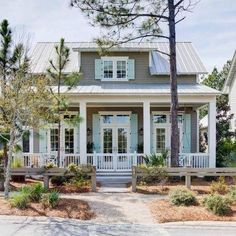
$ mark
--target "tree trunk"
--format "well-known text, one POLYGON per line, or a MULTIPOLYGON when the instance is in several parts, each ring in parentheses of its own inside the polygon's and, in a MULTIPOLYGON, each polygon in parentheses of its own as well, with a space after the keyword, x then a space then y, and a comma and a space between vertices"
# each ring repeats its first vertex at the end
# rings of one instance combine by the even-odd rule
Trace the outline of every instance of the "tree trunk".
POLYGON ((9 150, 7 166, 5 176, 4 191, 4 195, 6 199, 9 198, 9 193, 10 179, 11 175, 10 177, 11 159, 12 161, 13 146, 15 137, 14 130, 11 130, 10 133, 9 150))
POLYGON ((60 163, 61 153, 61 122, 59 118, 58 125, 58 146, 57 161, 57 166, 60 167, 60 163))
POLYGON ((177 82, 177 75, 176 54, 176 43, 175 22, 175 11, 174 0, 168 0, 169 16, 169 40, 170 62, 170 73, 171 95, 171 166, 176 168, 179 164, 179 138, 178 119, 178 103, 177 82))

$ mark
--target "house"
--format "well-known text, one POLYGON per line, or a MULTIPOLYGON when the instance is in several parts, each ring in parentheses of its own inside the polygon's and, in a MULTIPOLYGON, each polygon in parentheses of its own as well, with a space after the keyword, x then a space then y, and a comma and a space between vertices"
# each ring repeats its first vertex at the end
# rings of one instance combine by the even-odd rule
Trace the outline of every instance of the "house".
MULTIPOLYGON (((223 90, 223 93, 228 94, 229 100, 229 104, 231 109, 231 113, 233 114, 236 114, 236 76, 236 51, 235 51, 231 64, 228 76, 225 82, 223 90)), ((230 129, 232 132, 236 132, 236 116, 234 115, 233 119, 231 121, 230 129)))
MULTIPOLYGON (((64 72, 69 73, 80 70, 82 74, 82 79, 77 87, 69 91, 63 86, 61 92, 65 92, 70 102, 69 116, 80 113, 84 120, 76 127, 70 127, 64 123, 61 135, 61 166, 65 166, 72 162, 85 164, 89 163, 97 166, 97 171, 105 173, 114 171, 119 172, 130 171, 132 166, 143 162, 143 154, 160 153, 170 148, 170 104, 171 98, 170 94, 169 65, 168 57, 158 51, 168 52, 168 43, 127 43, 111 49, 107 56, 99 56, 97 44, 93 43, 65 43, 71 49, 70 61, 64 72)), ((180 139, 180 164, 196 167, 215 167, 216 102, 217 91, 199 83, 199 75, 207 72, 192 44, 188 42, 178 42, 177 48, 178 91, 179 99, 179 112, 178 116, 180 139), (205 104, 209 104, 209 153, 199 153, 199 140, 198 109, 205 104)), ((53 123, 47 129, 31 130, 31 134, 25 144, 27 151, 23 153, 27 165, 42 163, 49 160, 55 160, 58 146, 58 129, 53 123)), ((45 73, 49 60, 55 58, 55 43, 37 43, 32 58, 32 71, 36 74, 45 73)))

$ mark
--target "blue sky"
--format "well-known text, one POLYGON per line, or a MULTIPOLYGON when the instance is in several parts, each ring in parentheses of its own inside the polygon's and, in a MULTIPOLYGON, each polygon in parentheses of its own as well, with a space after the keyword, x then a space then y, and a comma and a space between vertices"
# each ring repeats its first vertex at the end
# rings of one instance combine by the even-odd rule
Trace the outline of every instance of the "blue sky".
MULTIPOLYGON (((69 0, 16 0, 10 1, 4 0, 0 0, 0 20, 7 18, 15 32, 26 32, 30 34, 32 44, 38 41, 58 41, 62 36, 68 41, 89 41, 100 34, 100 30, 92 28, 82 14, 76 9, 69 7, 69 0)), ((236 49, 236 0, 201 0, 195 8, 192 13, 188 13, 186 19, 177 26, 177 37, 179 41, 189 41, 193 42, 208 70, 211 71, 215 65, 220 69, 226 61, 232 58, 233 54, 236 49)))

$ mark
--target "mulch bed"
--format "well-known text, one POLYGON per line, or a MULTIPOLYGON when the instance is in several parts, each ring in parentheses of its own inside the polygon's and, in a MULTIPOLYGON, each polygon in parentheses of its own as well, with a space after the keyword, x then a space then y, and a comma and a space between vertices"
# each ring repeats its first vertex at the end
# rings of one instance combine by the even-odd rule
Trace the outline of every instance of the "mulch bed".
POLYGON ((236 221, 236 205, 231 206, 231 210, 232 210, 228 216, 217 216, 213 214, 200 205, 198 206, 174 206, 167 200, 154 200, 156 201, 152 201, 149 205, 151 212, 155 220, 160 223, 170 222, 185 221, 236 221))
POLYGON ((70 218, 84 220, 89 220, 95 217, 95 215, 90 208, 87 202, 81 200, 73 199, 60 199, 58 205, 54 208, 53 209, 47 208, 45 210, 41 203, 30 203, 28 208, 23 210, 18 209, 16 208, 12 208, 9 203, 9 202, 2 198, 0 198, 0 214, 5 215, 29 216, 44 216, 53 217, 70 218))
MULTIPOLYGON (((67 185, 57 186, 50 183, 49 188, 51 190, 56 190, 61 193, 65 194, 76 193, 83 193, 90 192, 92 191, 91 186, 92 185, 77 187, 73 185, 67 185)), ((37 183, 42 183, 43 185, 43 181, 27 178, 24 182, 17 182, 11 181, 10 186, 11 186, 11 190, 15 191, 19 189, 23 186, 25 185, 29 185, 37 183)))

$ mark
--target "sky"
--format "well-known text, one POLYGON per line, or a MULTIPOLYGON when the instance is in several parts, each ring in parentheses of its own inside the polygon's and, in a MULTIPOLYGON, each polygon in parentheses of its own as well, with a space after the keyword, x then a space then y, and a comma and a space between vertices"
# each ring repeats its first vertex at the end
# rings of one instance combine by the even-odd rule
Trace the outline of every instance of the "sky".
MULTIPOLYGON (((91 41, 100 35, 101 31, 98 27, 94 28, 89 25, 88 21, 81 13, 78 9, 69 7, 69 0, 0 0, 0 21, 7 18, 16 35, 26 33, 30 36, 30 40, 33 46, 36 42, 49 41, 58 41, 62 36, 67 41, 91 41)), ((177 25, 177 41, 192 41, 209 73, 215 66, 220 70, 227 60, 231 59, 236 49, 236 0, 201 0, 193 10, 192 12, 188 13, 186 19, 177 25)))

